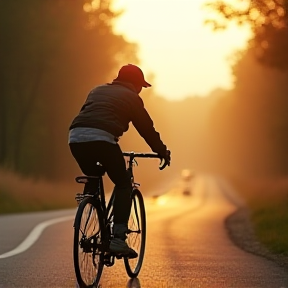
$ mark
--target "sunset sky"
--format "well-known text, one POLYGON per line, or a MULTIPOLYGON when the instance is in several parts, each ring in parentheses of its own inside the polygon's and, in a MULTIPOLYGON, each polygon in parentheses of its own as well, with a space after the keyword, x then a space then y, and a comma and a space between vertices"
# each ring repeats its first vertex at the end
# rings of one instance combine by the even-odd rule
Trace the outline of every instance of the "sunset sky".
POLYGON ((203 9, 203 5, 208 0, 114 0, 114 9, 124 9, 125 11, 115 23, 115 31, 126 35, 127 40, 139 43, 139 55, 141 62, 141 67, 146 75, 153 73, 154 79, 152 84, 157 93, 169 99, 182 99, 188 96, 204 96, 216 88, 220 87, 230 89, 233 85, 233 79, 227 59, 234 50, 245 47, 249 34, 248 28, 240 28, 232 25, 227 31, 214 33, 208 26, 204 26, 204 20, 212 15, 207 9, 203 9))

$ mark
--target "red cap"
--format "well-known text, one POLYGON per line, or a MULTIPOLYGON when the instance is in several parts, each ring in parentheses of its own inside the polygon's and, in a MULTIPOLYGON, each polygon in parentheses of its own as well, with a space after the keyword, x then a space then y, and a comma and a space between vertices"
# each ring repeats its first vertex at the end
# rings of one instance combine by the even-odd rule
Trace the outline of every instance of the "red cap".
POLYGON ((146 88, 151 86, 152 85, 145 81, 143 72, 142 71, 138 66, 131 64, 127 64, 129 65, 122 66, 118 73, 118 75, 116 79, 115 80, 123 81, 125 82, 129 82, 133 84, 141 85, 146 88))

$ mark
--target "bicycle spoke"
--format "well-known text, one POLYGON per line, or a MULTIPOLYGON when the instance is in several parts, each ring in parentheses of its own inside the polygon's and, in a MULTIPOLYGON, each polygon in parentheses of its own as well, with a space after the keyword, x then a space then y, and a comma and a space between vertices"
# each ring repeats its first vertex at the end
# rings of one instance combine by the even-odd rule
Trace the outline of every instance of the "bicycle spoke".
POLYGON ((138 189, 133 191, 132 198, 132 204, 131 211, 128 223, 128 227, 129 231, 128 235, 127 242, 130 247, 137 252, 138 256, 137 258, 132 259, 124 258, 126 270, 130 277, 136 277, 140 271, 144 256, 145 247, 146 229, 145 211, 143 199, 141 194, 138 189))
POLYGON ((88 287, 94 284, 101 275, 103 267, 101 250, 102 238, 102 227, 97 210, 93 205, 89 199, 82 204, 83 208, 80 214, 79 211, 79 226, 75 226, 74 253, 74 258, 75 270, 78 282, 80 282, 83 287, 88 287))

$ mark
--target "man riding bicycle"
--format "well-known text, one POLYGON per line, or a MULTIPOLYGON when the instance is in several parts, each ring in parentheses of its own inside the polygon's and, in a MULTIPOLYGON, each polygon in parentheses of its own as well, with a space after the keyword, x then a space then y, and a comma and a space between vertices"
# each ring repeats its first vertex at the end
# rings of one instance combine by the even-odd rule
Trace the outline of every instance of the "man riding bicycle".
MULTIPOLYGON (((143 102, 139 95, 143 87, 152 87, 149 83, 145 81, 143 72, 140 68, 131 64, 123 66, 119 71, 117 78, 110 83, 98 86, 92 89, 89 93, 86 100, 79 113, 72 122, 69 129, 69 145, 71 152, 83 173, 88 176, 98 176, 101 166, 95 164, 100 162, 104 170, 115 185, 114 189, 115 193, 114 208, 114 225, 113 229, 114 237, 111 241, 109 248, 111 252, 117 253, 132 258, 137 257, 137 253, 127 245, 126 240, 127 226, 131 208, 131 200, 130 196, 132 189, 131 180, 126 170, 125 160, 122 154, 120 147, 117 142, 120 136, 127 131, 131 122, 139 133, 151 148, 153 152, 158 153, 161 158, 165 160, 164 164, 170 165, 170 152, 160 138, 160 134, 156 131, 152 120, 144 106, 143 102)), ((96 190, 92 182, 85 183, 84 193, 92 193, 96 190)))

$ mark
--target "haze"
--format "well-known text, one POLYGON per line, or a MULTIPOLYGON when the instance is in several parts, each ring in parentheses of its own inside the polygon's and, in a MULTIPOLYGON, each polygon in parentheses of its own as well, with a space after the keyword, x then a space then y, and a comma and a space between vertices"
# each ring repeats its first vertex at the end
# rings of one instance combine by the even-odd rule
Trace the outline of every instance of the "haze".
POLYGON ((161 0, 116 0, 113 8, 117 10, 123 9, 124 13, 115 23, 115 31, 125 35, 129 41, 138 43, 141 66, 146 74, 152 73, 155 91, 166 99, 179 100, 189 96, 205 96, 217 88, 229 89, 233 87, 233 79, 228 59, 235 50, 245 47, 250 32, 247 27, 230 26, 228 30, 219 32, 213 32, 210 27, 204 25, 204 21, 211 15, 209 10, 203 8, 203 4, 208 2, 204 0, 171 0, 167 1, 161 0))
MULTIPOLYGON (((168 179, 179 178, 183 169, 189 169, 199 173, 208 173, 237 178, 265 178, 287 175, 287 81, 287 73, 265 68, 255 60, 252 51, 245 51, 235 70, 235 86, 231 91, 217 90, 211 91, 217 87, 229 87, 230 65, 225 59, 235 48, 245 44, 243 31, 232 27, 226 32, 213 34, 203 23, 205 13, 199 8, 204 1, 165 1, 165 9, 162 1, 118 1, 117 6, 127 10, 117 22, 106 10, 84 14, 81 1, 69 1, 69 9, 58 1, 17 3, 8 1, 1 13, 8 32, 3 34, 5 45, 1 45, 1 55, 6 55, 3 59, 3 92, 0 98, 0 156, 1 168, 39 179, 43 178, 53 181, 66 181, 74 184, 74 177, 81 173, 66 144, 69 125, 83 104, 89 90, 94 86, 114 79, 121 64, 136 60, 137 56, 133 45, 123 40, 122 35, 112 34, 110 23, 117 25, 119 31, 127 25, 126 37, 139 42, 141 65, 149 81, 153 84, 152 89, 143 89, 141 95, 161 137, 172 153, 172 163, 168 170, 158 171, 158 162, 143 160, 134 172, 144 191, 148 191, 168 179), (96 26, 90 30, 82 24, 91 18, 96 26), (199 94, 204 95, 210 93, 209 97, 190 97, 181 101, 169 101, 199 94), (31 11, 35 11, 31 17, 26 17, 31 11), (131 9, 139 12, 130 14, 131 9)), ((149 147, 131 126, 132 130, 120 139, 121 149, 131 151, 150 151, 149 147)), ((55 198, 48 193, 43 203, 46 208, 49 200, 52 206, 59 190, 54 188, 55 198)), ((17 188, 15 193, 21 194, 29 202, 38 204, 34 193, 29 197, 17 188)), ((65 191, 68 198, 74 201, 70 188, 65 191)), ((287 50, 282 49, 283 59, 287 56, 287 50)), ((8 180, 9 185, 17 181, 8 180)))

